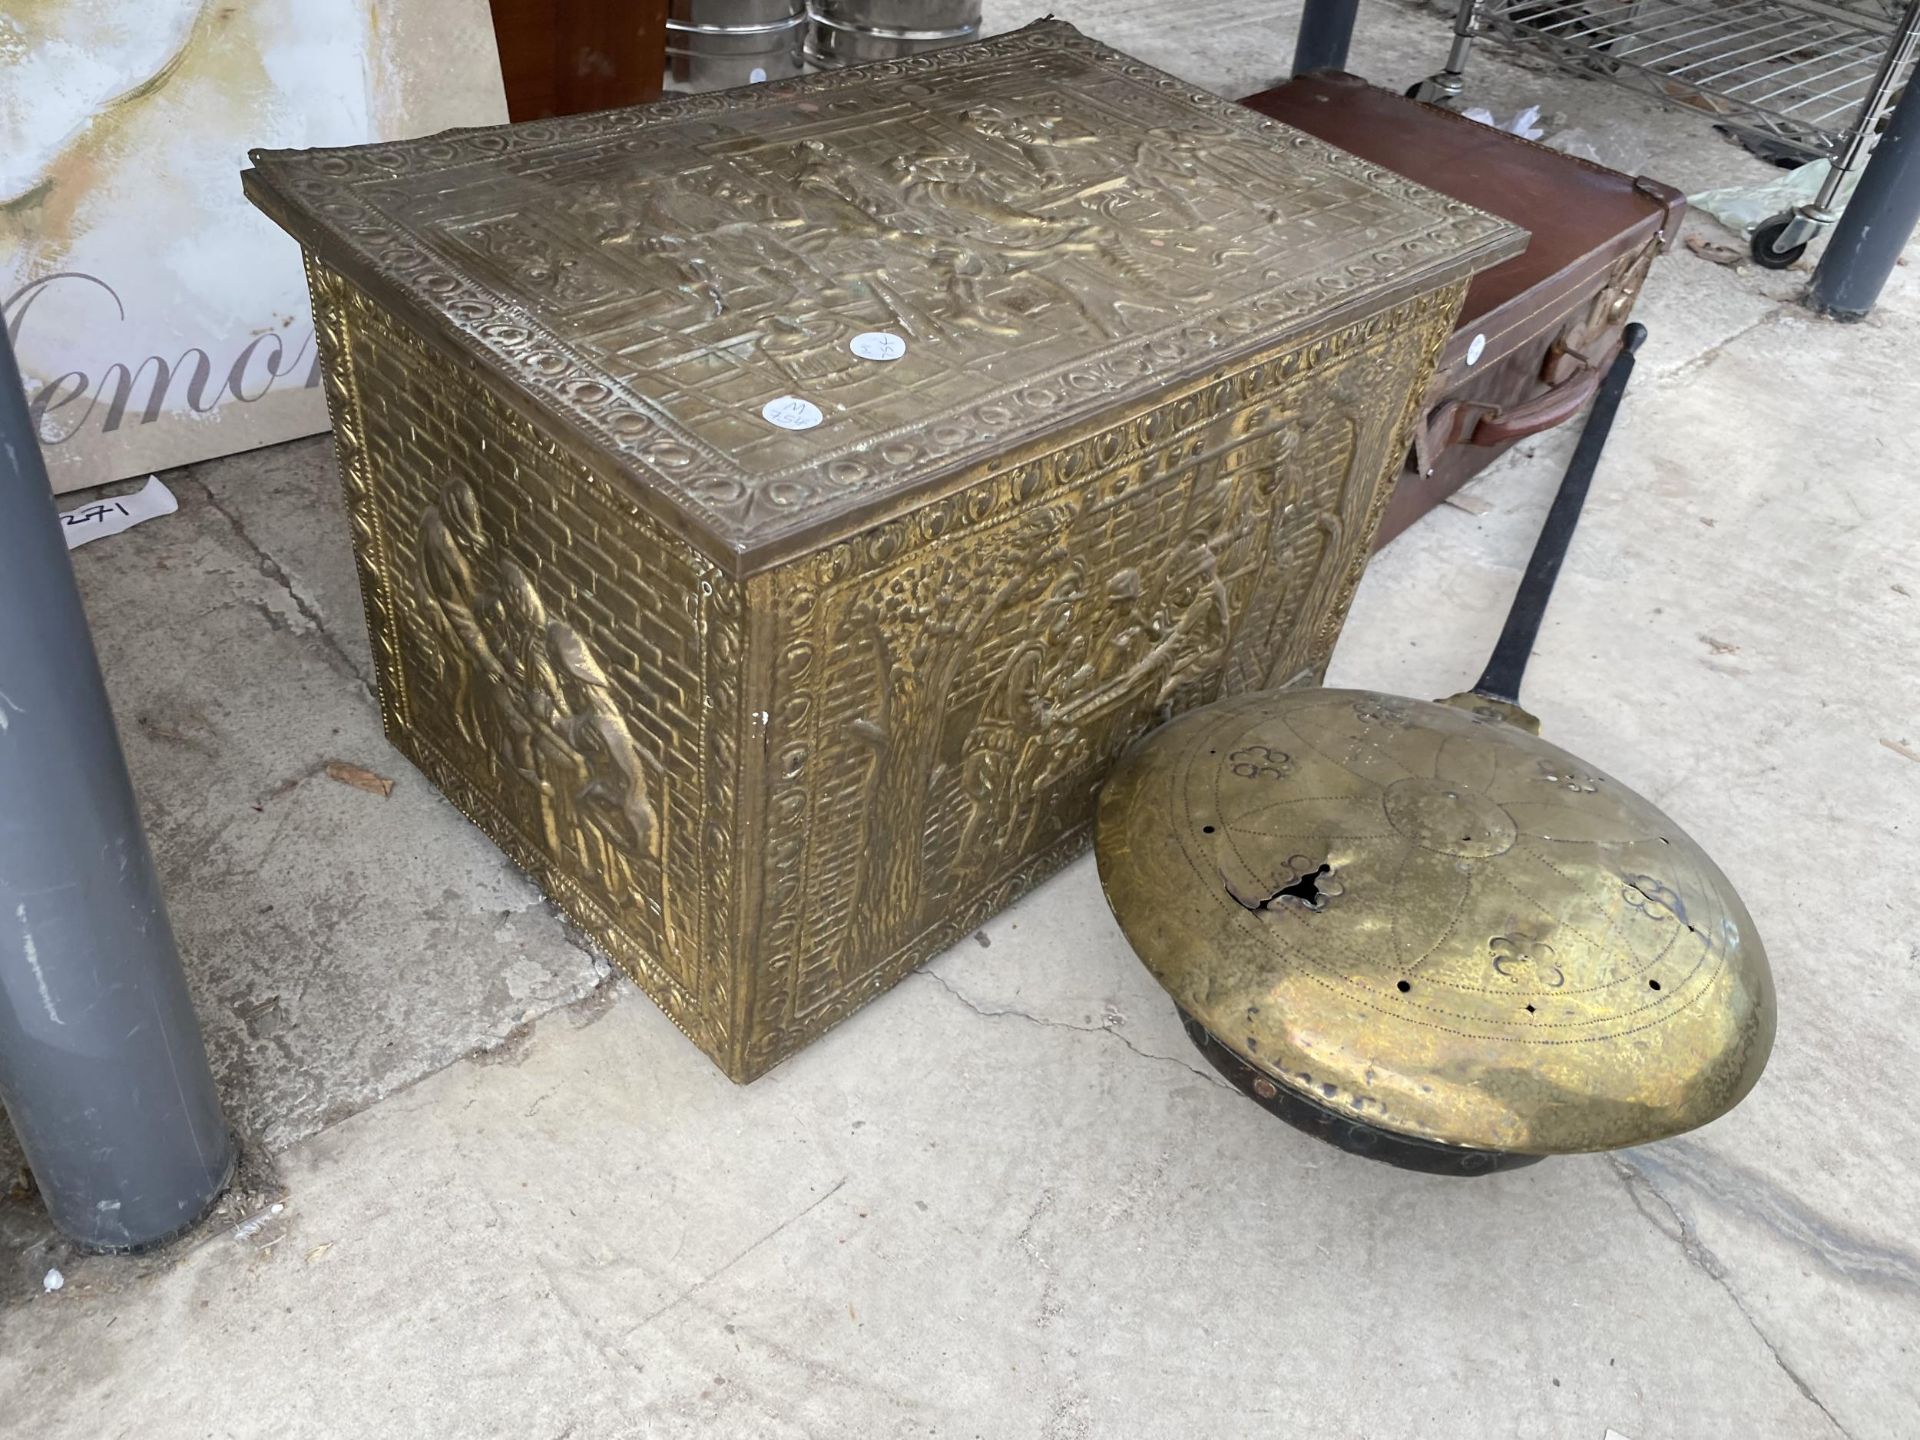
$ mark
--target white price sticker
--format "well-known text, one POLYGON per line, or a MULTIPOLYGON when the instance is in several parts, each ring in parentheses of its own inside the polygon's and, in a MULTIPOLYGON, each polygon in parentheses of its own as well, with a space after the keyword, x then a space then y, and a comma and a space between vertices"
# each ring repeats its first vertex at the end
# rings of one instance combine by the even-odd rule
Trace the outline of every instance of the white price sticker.
POLYGON ((755 67, 750 71, 749 84, 757 84, 765 82, 768 78, 766 70, 760 67, 755 67))
POLYGON ((1470 367, 1478 363, 1486 348, 1487 339, 1483 332, 1475 335, 1468 348, 1466 356, 1466 363, 1470 367))
POLYGON ((904 356, 907 347, 905 341, 894 335, 883 332, 865 332, 854 337, 850 343, 850 348, 855 355, 871 361, 894 361, 904 356))
POLYGON ((821 424, 824 417, 818 406, 799 397, 788 395, 771 401, 764 405, 761 412, 764 419, 774 425, 787 430, 804 430, 813 428, 821 424))

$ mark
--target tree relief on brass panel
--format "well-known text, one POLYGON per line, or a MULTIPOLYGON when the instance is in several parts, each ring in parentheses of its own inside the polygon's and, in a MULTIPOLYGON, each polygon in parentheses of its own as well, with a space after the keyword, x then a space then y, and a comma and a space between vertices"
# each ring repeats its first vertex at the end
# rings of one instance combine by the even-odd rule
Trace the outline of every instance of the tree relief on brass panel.
MULTIPOLYGON (((771 1043, 783 1027, 806 1028, 868 974, 886 969, 923 931, 1089 820, 1097 786, 1120 749, 1160 719, 1235 690, 1263 687, 1323 665, 1357 553, 1365 550, 1379 474, 1391 463, 1397 416, 1379 416, 1370 393, 1418 371, 1426 345, 1368 327, 1309 359, 1297 354, 1221 377, 1105 432, 1000 474, 781 572, 782 649, 775 682, 771 831, 757 1044, 771 1043)), ((1439 306, 1424 328, 1439 332, 1439 306)))

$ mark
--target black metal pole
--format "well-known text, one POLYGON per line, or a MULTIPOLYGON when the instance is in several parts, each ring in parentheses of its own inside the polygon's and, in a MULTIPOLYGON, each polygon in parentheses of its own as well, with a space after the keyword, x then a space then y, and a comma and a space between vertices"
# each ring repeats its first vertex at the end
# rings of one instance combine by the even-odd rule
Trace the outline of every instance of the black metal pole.
POLYGON ((1647 335, 1643 325, 1634 322, 1625 328, 1619 352, 1597 392, 1580 439, 1536 543, 1502 631, 1484 672, 1472 690, 1476 693, 1517 705, 1523 676, 1592 481, 1635 364, 1635 354, 1647 335))
POLYGON ((1838 221, 1813 278, 1807 302, 1816 312, 1845 322, 1863 319, 1872 309, 1920 220, 1920 75, 1910 80, 1869 160, 1854 193, 1838 221))
POLYGON ((1319 70, 1343 70, 1347 67, 1350 44, 1357 14, 1359 0, 1306 0, 1298 29, 1292 74, 1300 75, 1319 70))
POLYGON ((194 1014, 8 338, 0 326, 0 1094, 52 1219, 66 1236, 91 1250, 134 1250, 163 1241, 201 1219, 231 1177, 234 1153, 194 1014))

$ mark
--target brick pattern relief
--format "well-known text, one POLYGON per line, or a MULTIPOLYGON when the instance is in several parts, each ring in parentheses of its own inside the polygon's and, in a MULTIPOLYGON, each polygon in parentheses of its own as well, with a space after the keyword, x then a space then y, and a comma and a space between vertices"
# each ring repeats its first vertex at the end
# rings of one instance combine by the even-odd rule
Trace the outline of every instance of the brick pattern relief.
POLYGON ((389 736, 711 1054, 725 1047, 733 1004, 732 900, 743 621, 738 586, 682 541, 668 535, 518 414, 323 267, 309 268, 389 736))

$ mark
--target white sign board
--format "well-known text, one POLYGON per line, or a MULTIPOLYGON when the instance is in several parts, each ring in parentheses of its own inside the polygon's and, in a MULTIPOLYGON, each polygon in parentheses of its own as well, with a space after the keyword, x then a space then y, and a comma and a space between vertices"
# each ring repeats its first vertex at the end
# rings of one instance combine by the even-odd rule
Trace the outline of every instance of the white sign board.
POLYGON ((328 427, 298 246, 243 200, 238 177, 250 149, 345 145, 505 120, 505 102, 487 0, 39 0, 31 6, 0 6, 0 298, 55 491, 81 488, 320 431, 328 427))

